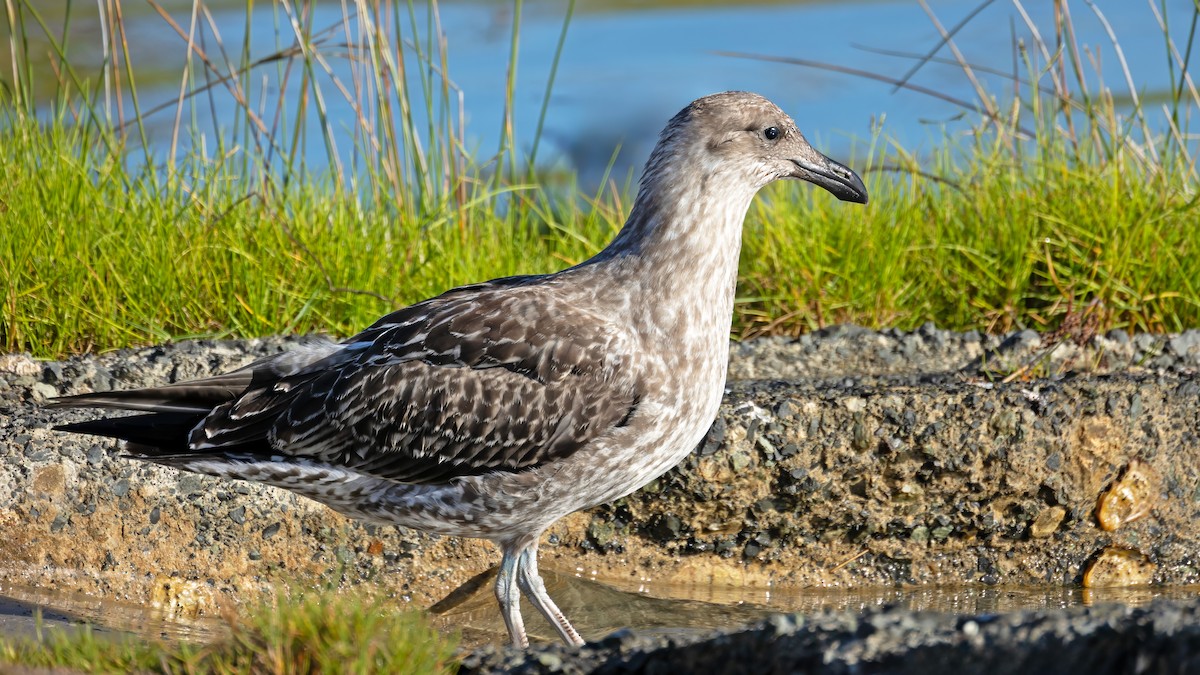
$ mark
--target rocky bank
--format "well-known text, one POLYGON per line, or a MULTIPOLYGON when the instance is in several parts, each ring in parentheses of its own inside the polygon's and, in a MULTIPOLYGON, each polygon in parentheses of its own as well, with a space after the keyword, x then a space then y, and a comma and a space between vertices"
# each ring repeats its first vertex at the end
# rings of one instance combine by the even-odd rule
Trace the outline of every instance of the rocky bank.
MULTIPOLYGON (((1200 331, 1163 336, 1112 334, 1076 341, 1024 332, 1003 336, 951 333, 928 327, 910 333, 841 327, 794 339, 770 338, 734 345, 726 403, 703 443, 680 466, 626 499, 566 518, 545 534, 541 565, 561 573, 624 583, 681 583, 763 589, 1039 585, 1043 587, 1200 584, 1200 331)), ((49 396, 99 389, 135 387, 207 375, 289 347, 293 337, 241 341, 196 341, 42 363, 18 354, 0 359, 0 580, 205 614, 286 581, 359 583, 422 607, 431 605, 499 561, 490 544, 355 523, 283 490, 186 474, 121 458, 111 441, 58 434, 49 427, 87 413, 44 410, 37 404, 49 396)), ((794 618, 762 630, 804 642, 813 623, 794 618)), ((1194 625, 1194 608, 1177 608, 1180 625, 1194 625)))

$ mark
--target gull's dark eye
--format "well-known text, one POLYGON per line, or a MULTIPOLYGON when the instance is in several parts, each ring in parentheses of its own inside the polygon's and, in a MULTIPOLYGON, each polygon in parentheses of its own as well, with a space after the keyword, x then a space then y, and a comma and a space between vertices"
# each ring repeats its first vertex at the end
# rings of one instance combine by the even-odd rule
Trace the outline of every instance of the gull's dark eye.
POLYGON ((771 141, 775 140, 779 137, 780 133, 779 129, 773 126, 767 128, 763 130, 763 134, 766 139, 771 141))

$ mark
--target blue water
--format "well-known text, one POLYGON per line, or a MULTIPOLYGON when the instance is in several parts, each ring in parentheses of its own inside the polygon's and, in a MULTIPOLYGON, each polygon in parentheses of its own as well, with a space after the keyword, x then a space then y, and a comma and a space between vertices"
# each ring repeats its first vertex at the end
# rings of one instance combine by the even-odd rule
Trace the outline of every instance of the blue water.
MULTIPOLYGON (((585 169, 605 162, 615 142, 624 139, 632 161, 639 164, 663 121, 690 99, 724 89, 749 89, 766 95, 792 114, 803 129, 829 151, 845 155, 853 138, 870 138, 873 122, 884 120, 883 131, 909 147, 940 136, 941 124, 965 133, 970 124, 952 122, 963 109, 917 93, 892 91, 891 85, 816 69, 720 56, 715 51, 747 52, 822 61, 900 77, 914 62, 868 52, 857 46, 924 53, 936 46, 940 36, 918 4, 910 0, 819 2, 657 10, 629 13, 581 13, 571 27, 548 126, 561 151, 585 169)), ((1145 92, 1169 88, 1162 34, 1146 4, 1133 0, 1096 3, 1116 29, 1136 86, 1145 92)), ((970 62, 1012 71, 1014 37, 1028 34, 1010 2, 995 2, 956 36, 956 42, 970 62)), ((487 49, 500 46, 465 40, 458 58, 464 89, 475 97, 471 108, 493 118, 501 103, 489 94, 488 81, 500 76, 477 66, 487 60, 487 49)), ((1122 93, 1124 84, 1110 41, 1086 4, 1076 2, 1073 13, 1082 44, 1099 50, 1107 82, 1122 93)), ((927 64, 912 82, 975 102, 971 86, 957 66, 927 64)), ((531 15, 523 33, 532 45, 552 44, 560 19, 549 2, 531 15)), ((978 3, 942 0, 929 3, 946 28, 958 23, 978 3)), ((543 75, 541 49, 532 47, 522 103, 534 104, 543 75)), ((1053 34, 1052 2, 1037 0, 1024 4, 1045 39, 1053 34)), ((1192 7, 1190 0, 1167 2, 1168 16, 1179 22, 1174 34, 1182 51, 1192 7)), ((1007 78, 985 77, 991 94, 1007 100, 1013 87, 1007 78)), ((468 13, 470 6, 457 6, 454 11, 468 13)), ((938 56, 952 56, 944 47, 938 56)))
MULTIPOLYGON (((616 176, 640 165, 664 121, 691 99, 719 90, 744 89, 763 93, 789 111, 816 144, 834 156, 848 157, 856 140, 870 139, 874 124, 907 148, 919 148, 947 129, 964 134, 979 117, 945 102, 851 75, 718 55, 720 50, 817 60, 899 77, 913 61, 868 52, 862 46, 924 54, 938 43, 938 32, 914 0, 862 0, 704 4, 626 3, 581 0, 572 19, 547 117, 540 162, 578 169, 585 184, 597 178, 619 146, 616 176)), ((440 16, 449 44, 449 74, 464 93, 469 145, 485 156, 498 146, 513 11, 510 2, 441 3, 440 16)), ((566 6, 565 2, 527 2, 522 13, 515 117, 518 143, 529 148, 566 6)), ((1117 33, 1138 92, 1160 96, 1170 88, 1164 40, 1148 4, 1137 0, 1095 0, 1117 33)), ((144 105, 172 99, 177 95, 185 45, 156 14, 131 12, 129 40, 144 105)), ((954 38, 969 61, 1012 72, 1017 57, 1013 45, 1030 34, 1013 3, 996 0, 954 38)), ((1070 3, 1080 42, 1101 62, 1105 82, 1121 97, 1128 93, 1113 45, 1087 2, 1070 3)), ((76 3, 72 58, 86 74, 100 62, 94 4, 76 3)), ((257 3, 251 33, 256 56, 292 42, 290 31, 269 3, 257 3)), ((977 98, 958 66, 927 64, 912 82, 975 102, 977 98)), ((212 8, 222 39, 236 51, 245 22, 244 4, 212 8)), ((1193 7, 1192 0, 1162 0, 1180 51, 1185 48, 1193 7)), ((930 0, 929 4, 945 27, 951 27, 978 5, 974 2, 930 0)), ((1028 0, 1023 4, 1045 38, 1053 34, 1053 2, 1028 0)), ((205 128, 225 127, 234 105, 228 95, 215 96, 217 125, 211 123, 207 101, 196 110, 205 128)), ((350 108, 325 81, 326 102, 338 127, 351 126, 350 108)), ((160 156, 168 143, 172 111, 157 115, 151 141, 160 156)), ((337 24, 343 11, 340 1, 315 3, 316 26, 337 24)), ((1002 102, 1011 96, 1011 78, 983 76, 988 91, 1002 102)), ((175 0, 171 13, 186 31, 191 2, 175 0)), ((320 164, 324 153, 316 127, 309 131, 313 159, 320 164)), ((349 72, 343 59, 330 59, 342 78, 349 72)), ((417 7, 418 22, 426 21, 428 7, 417 7)), ((268 102, 275 93, 273 82, 266 87, 268 102)), ((211 34, 206 48, 217 54, 211 34)), ((951 56, 944 46, 937 55, 951 56)))

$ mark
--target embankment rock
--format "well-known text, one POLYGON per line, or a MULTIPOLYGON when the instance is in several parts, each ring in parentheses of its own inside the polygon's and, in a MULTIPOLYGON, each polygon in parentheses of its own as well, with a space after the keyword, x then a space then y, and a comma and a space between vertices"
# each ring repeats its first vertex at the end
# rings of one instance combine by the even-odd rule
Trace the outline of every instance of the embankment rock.
MULTIPOLYGON (((1084 344, 1051 342, 1032 332, 995 337, 924 329, 911 333, 866 331, 850 327, 790 340, 770 339, 735 346, 726 401, 703 443, 678 467, 628 498, 562 519, 542 540, 542 565, 599 578, 663 580, 769 588, 890 586, 933 584, 1077 584, 1106 551, 1128 551, 1134 583, 1200 584, 1200 339, 1191 332, 1175 336, 1099 336, 1084 344), (1104 494, 1113 505, 1113 530, 1102 529, 1096 510, 1104 494)), ((0 575, 9 580, 205 613, 283 582, 369 582, 379 590, 426 607, 499 560, 490 544, 357 523, 283 490, 187 474, 122 458, 111 441, 55 433, 49 426, 88 414, 42 409, 39 402, 52 395, 154 384, 206 375, 288 347, 293 338, 176 344, 43 363, 15 354, 0 359, 0 575)))

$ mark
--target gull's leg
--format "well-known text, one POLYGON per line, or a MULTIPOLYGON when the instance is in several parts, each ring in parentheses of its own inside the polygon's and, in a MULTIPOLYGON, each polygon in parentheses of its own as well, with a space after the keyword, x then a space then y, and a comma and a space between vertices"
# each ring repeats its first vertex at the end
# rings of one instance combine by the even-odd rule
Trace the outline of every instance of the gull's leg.
POLYGON ((521 590, 535 607, 555 629, 564 642, 572 646, 582 646, 584 641, 565 616, 548 595, 537 568, 537 539, 532 544, 520 551, 516 567, 516 580, 521 590))
POLYGON ((513 644, 519 648, 526 648, 529 644, 519 607, 520 601, 520 593, 518 589, 518 576, 516 571, 521 555, 522 550, 518 547, 502 545, 502 559, 495 587, 495 594, 500 606, 501 612, 513 644))

